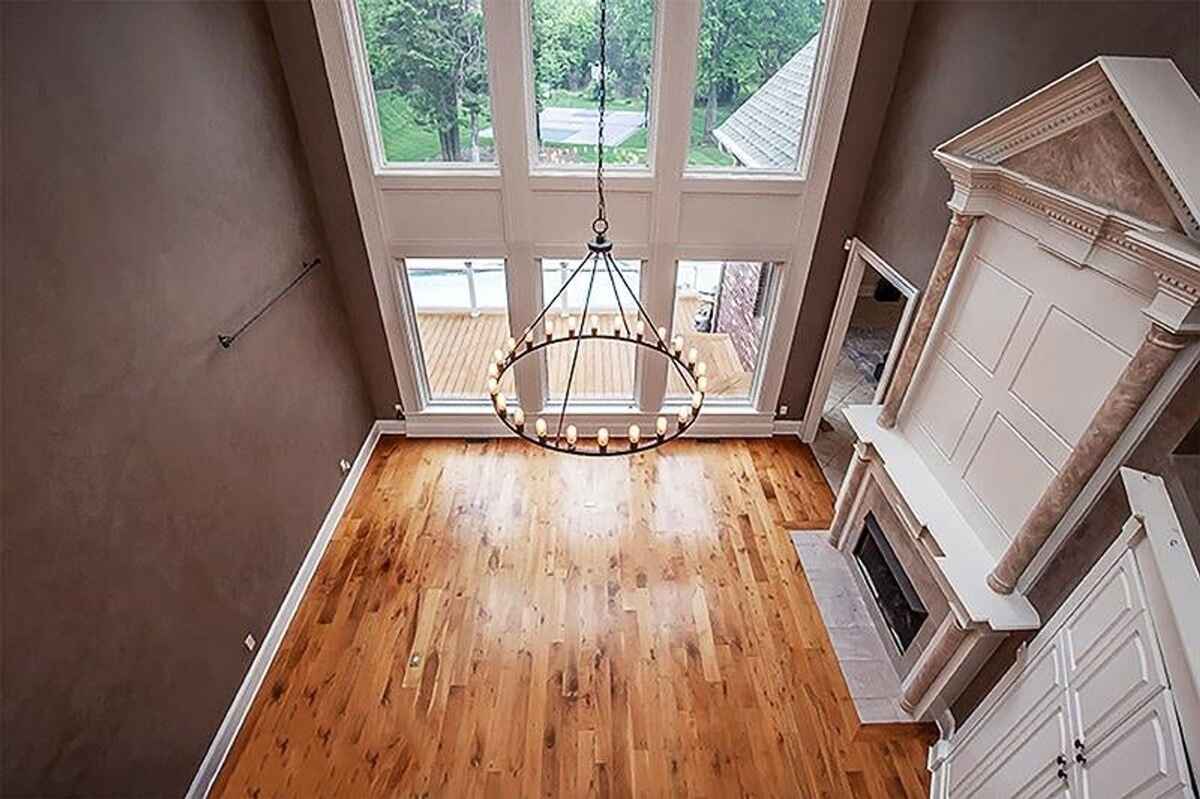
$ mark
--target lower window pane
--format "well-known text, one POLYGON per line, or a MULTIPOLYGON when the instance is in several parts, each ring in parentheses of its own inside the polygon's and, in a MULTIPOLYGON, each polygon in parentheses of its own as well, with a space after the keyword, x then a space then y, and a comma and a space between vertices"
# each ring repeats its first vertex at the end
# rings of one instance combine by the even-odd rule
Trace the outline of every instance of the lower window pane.
MULTIPOLYGON (((612 341, 585 340, 581 345, 572 383, 571 400, 619 400, 632 402, 634 395, 635 345, 612 341)), ((556 340, 567 335, 569 317, 580 318, 588 287, 590 265, 571 282, 566 292, 556 301, 546 317, 554 326, 556 340)), ((602 269, 597 273, 587 316, 597 315, 601 330, 611 331, 620 318, 612 282, 602 269)), ((576 343, 568 342, 546 348, 550 402, 563 399, 576 343)), ((544 303, 552 299, 579 262, 542 259, 544 303)), ((621 260, 616 263, 633 293, 640 291, 640 261, 621 260)), ((616 279, 620 300, 631 330, 636 322, 636 307, 621 281, 616 279)))
MULTIPOLYGON (((707 364, 708 396, 732 399, 748 399, 760 359, 765 320, 774 294, 774 264, 760 262, 723 261, 680 261, 678 265, 673 330, 685 338, 685 349, 697 348, 699 359, 707 364)), ((672 370, 668 376, 668 395, 677 397, 687 394, 682 379, 672 370)))
MULTIPOLYGON (((432 399, 486 399, 487 370, 493 351, 502 345, 510 333, 508 321, 504 261, 498 258, 470 259, 436 259, 410 258, 403 261, 416 316, 424 367, 432 399)), ((515 399, 513 373, 510 369, 500 384, 507 397, 515 399)))

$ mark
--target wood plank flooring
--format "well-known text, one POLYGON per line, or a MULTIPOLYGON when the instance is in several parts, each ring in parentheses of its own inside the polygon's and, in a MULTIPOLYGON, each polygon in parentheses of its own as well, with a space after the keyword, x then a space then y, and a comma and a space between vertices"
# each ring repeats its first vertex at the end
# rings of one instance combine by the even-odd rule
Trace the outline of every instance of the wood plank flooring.
POLYGON ((808 448, 793 440, 687 441, 627 459, 568 458, 513 442, 414 441, 384 437, 321 564, 211 795, 221 797, 518 797, 635 796, 926 797, 925 744, 916 732, 855 737, 857 718, 787 531, 827 525, 833 501, 808 448))
MULTIPOLYGON (((494 350, 509 336, 507 316, 501 312, 484 312, 475 317, 460 311, 419 311, 416 317, 432 396, 439 398, 479 398, 483 396, 487 365, 494 350)), ((572 395, 579 399, 633 399, 635 347, 615 342, 589 341, 581 348, 572 395)), ((730 398, 749 396, 753 374, 742 366, 729 334, 707 334, 688 330, 684 335, 687 347, 696 347, 709 368, 709 395, 730 398)), ((551 397, 560 397, 567 381, 573 347, 565 344, 546 349, 549 386, 551 397)), ((696 297, 680 297, 676 303, 676 319, 691 320, 700 302, 696 297)), ((554 312, 551 316, 557 338, 567 335, 567 319, 554 312)), ((681 379, 672 372, 669 376, 668 391, 675 396, 686 393, 681 379)), ((602 329, 610 331, 619 314, 598 314, 602 329)), ((512 372, 504 377, 503 388, 510 397, 515 397, 512 372)))

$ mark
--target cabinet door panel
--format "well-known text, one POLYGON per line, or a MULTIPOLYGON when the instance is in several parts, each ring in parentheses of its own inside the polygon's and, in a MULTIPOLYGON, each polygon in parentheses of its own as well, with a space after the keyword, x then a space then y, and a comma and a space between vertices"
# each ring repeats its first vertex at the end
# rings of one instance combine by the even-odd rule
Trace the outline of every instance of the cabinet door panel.
POLYGON ((1162 691, 1117 727, 1102 737, 1088 742, 1084 754, 1087 762, 1077 767, 1079 795, 1088 799, 1184 797, 1189 795, 1188 784, 1179 729, 1170 691, 1162 691))
POLYGON ((1065 704, 1065 676, 1059 640, 1055 640, 1037 653, 1025 666, 1021 675, 955 745, 952 753, 953 765, 951 783, 951 796, 965 795, 995 770, 1003 767, 1010 756, 1009 751, 1031 729, 1044 721, 1037 711, 1049 707, 1056 707, 1065 704))
POLYGON ((1103 735, 1133 711, 1166 687, 1167 681, 1148 614, 1144 611, 1104 641, 1105 646, 1095 648, 1096 656, 1089 659, 1084 667, 1077 670, 1069 676, 1069 692, 1077 737, 1088 743, 1103 735))
MULTIPOLYGON (((1069 782, 1058 775, 1062 767, 1069 773, 1071 769, 1069 758, 1064 766, 1055 761, 1060 754, 1068 757, 1069 743, 1068 720, 1064 702, 1057 702, 1045 706, 1035 713, 1030 724, 1012 735, 999 758, 993 759, 987 771, 965 776, 961 790, 952 790, 951 796, 980 799, 997 799, 1001 797, 1016 799, 1044 799, 1048 797, 1067 797, 1071 795, 1069 782)), ((957 759, 951 768, 958 767, 957 759)))
POLYGON ((1084 668, 1093 657, 1137 615, 1144 610, 1145 605, 1133 552, 1127 552, 1101 581, 1085 598, 1062 627, 1066 642, 1065 652, 1069 678, 1079 669, 1084 668))

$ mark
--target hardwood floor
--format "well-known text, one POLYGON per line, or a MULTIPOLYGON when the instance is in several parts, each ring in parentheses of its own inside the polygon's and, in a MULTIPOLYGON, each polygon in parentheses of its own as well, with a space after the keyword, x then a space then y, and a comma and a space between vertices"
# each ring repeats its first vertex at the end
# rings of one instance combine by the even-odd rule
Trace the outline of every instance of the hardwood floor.
POLYGON ((918 732, 856 736, 857 719, 787 530, 819 528, 832 516, 832 497, 808 448, 793 440, 689 441, 626 459, 567 458, 513 442, 414 441, 384 437, 329 548, 211 795, 230 797, 692 796, 926 797, 925 743, 918 732))

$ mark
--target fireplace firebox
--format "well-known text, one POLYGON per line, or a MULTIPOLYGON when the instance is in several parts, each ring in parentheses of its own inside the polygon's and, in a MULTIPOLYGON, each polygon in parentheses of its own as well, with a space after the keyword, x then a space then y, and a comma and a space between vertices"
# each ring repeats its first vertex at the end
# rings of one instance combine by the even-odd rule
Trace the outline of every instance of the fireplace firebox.
POLYGON ((901 654, 908 649, 928 615, 927 610, 901 565, 874 514, 869 512, 864 519, 864 530, 854 551, 854 557, 881 615, 901 654))

